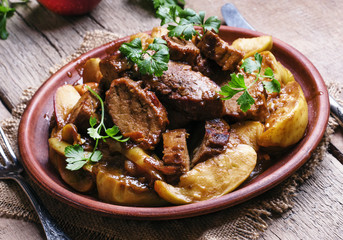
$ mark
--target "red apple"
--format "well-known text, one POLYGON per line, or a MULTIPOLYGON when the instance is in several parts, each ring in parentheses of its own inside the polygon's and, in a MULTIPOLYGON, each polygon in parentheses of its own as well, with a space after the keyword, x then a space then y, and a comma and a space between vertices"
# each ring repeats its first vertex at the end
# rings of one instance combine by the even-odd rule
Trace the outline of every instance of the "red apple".
POLYGON ((79 15, 87 13, 97 6, 97 4, 102 0, 38 0, 38 3, 39 2, 48 9, 58 14, 65 15, 79 15))

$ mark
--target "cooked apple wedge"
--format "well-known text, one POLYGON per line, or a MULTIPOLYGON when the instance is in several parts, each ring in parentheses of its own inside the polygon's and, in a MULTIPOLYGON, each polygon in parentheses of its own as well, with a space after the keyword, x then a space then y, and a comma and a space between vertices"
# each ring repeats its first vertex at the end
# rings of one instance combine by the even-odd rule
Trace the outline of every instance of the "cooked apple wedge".
POLYGON ((302 90, 299 84, 295 81, 288 83, 281 91, 279 97, 269 100, 268 105, 271 114, 266 120, 265 127, 266 125, 266 131, 262 133, 258 141, 259 145, 266 147, 288 147, 298 142, 304 135, 308 122, 308 106, 302 90))
POLYGON ((272 37, 270 36, 259 36, 261 37, 249 38, 239 38, 237 39, 232 43, 232 47, 245 53, 244 58, 244 59, 254 55, 255 53, 264 51, 268 50, 268 51, 272 49, 273 43, 272 37))
POLYGON ((261 135, 264 131, 264 126, 261 122, 255 121, 246 121, 244 122, 239 122, 234 124, 230 126, 230 139, 229 143, 233 146, 235 146, 239 144, 246 144, 254 148, 255 151, 258 151, 259 147, 258 144, 258 140, 261 135))
POLYGON ((94 82, 99 83, 102 77, 102 74, 100 70, 99 64, 101 60, 100 58, 89 58, 84 65, 83 74, 83 82, 85 83, 94 82))
POLYGON ((124 174, 123 170, 115 167, 110 164, 98 165, 96 180, 99 198, 107 202, 118 204, 126 205, 143 206, 156 206, 165 205, 167 202, 161 198, 151 189, 147 185, 142 183, 135 178, 124 174))
POLYGON ((49 157, 54 166, 56 167, 62 179, 69 185, 76 190, 80 192, 87 192, 93 189, 95 185, 94 180, 91 173, 85 169, 81 169, 76 171, 71 171, 66 168, 67 162, 66 164, 64 152, 67 146, 71 145, 56 138, 51 138, 47 141, 49 141, 49 157))
POLYGON ((54 108, 56 120, 58 127, 58 128, 62 128, 65 124, 66 118, 67 120, 68 115, 74 106, 78 101, 80 99, 80 95, 75 88, 71 85, 63 85, 57 89, 56 93, 54 97, 54 108))
POLYGON ((283 84, 287 84, 289 82, 295 81, 295 80, 292 73, 279 62, 278 62, 273 54, 269 51, 264 51, 260 53, 262 57, 262 68, 261 72, 264 73, 265 69, 269 67, 270 68, 272 69, 275 77, 279 82, 283 84))
POLYGON ((173 204, 186 204, 214 198, 225 194, 232 191, 239 186, 242 182, 246 180, 255 167, 257 159, 257 154, 253 148, 244 144, 240 144, 232 148, 227 149, 223 154, 214 157, 196 165, 193 169, 189 171, 180 177, 180 181, 178 185, 174 186, 159 180, 155 182, 154 188, 160 197, 173 204))

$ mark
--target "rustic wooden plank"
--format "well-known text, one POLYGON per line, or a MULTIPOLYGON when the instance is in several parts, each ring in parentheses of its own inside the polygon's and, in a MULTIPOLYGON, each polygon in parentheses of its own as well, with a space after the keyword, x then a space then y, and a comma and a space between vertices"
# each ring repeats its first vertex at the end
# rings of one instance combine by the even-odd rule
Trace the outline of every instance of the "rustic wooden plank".
POLYGON ((268 222, 269 226, 260 239, 272 240, 277 239, 287 240, 302 239, 320 240, 323 239, 342 239, 343 233, 342 223, 343 221, 343 200, 342 196, 343 188, 343 167, 333 156, 328 155, 310 178, 300 187, 294 200, 294 207, 290 210, 280 216, 273 216, 268 222))
POLYGON ((3 240, 7 240, 11 239, 14 240, 25 239, 29 240, 33 239, 37 240, 44 239, 42 232, 41 227, 36 224, 31 222, 27 222, 19 220, 14 219, 0 218, 0 239, 3 240))
POLYGON ((150 1, 134 0, 116 1, 114 4, 111 0, 106 0, 101 2, 95 10, 90 15, 98 22, 107 30, 111 31, 120 35, 130 35, 138 32, 150 30, 154 27, 160 25, 160 20, 155 17, 153 6, 150 1))
POLYGON ((0 80, 7 83, 0 85, 0 95, 7 108, 13 108, 19 101, 22 91, 31 86, 38 86, 49 77, 49 69, 56 64, 61 62, 61 59, 66 57, 73 53, 81 44, 83 35, 86 31, 101 28, 90 17, 64 17, 54 14, 42 7, 35 1, 31 1, 27 8, 19 7, 18 12, 9 20, 7 26, 11 36, 5 41, 0 41, 0 59, 6 59, 6 61, 2 61, 0 65, 0 80))

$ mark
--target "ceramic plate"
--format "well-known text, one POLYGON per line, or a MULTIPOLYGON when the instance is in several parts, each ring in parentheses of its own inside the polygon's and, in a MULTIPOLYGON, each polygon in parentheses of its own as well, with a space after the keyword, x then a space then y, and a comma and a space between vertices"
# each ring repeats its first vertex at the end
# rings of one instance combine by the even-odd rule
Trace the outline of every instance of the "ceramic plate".
MULTIPOLYGON (((38 185, 48 193, 60 200, 72 206, 83 210, 95 212, 116 217, 135 219, 146 219, 153 220, 182 218, 201 215, 221 210, 246 201, 274 187, 288 177, 307 161, 321 140, 326 128, 330 109, 327 90, 322 78, 317 70, 305 56, 289 45, 275 38, 272 52, 280 62, 292 72, 297 82, 301 85, 308 103, 309 119, 308 129, 304 138, 284 155, 260 175, 242 187, 224 196, 214 199, 186 205, 159 207, 138 207, 122 206, 105 203, 93 197, 76 192, 63 182, 48 160, 48 143, 50 119, 53 113, 53 97, 58 87, 68 83, 73 83, 80 79, 81 66, 88 58, 95 57, 104 58, 111 52, 119 47, 122 43, 130 38, 126 37, 104 45, 85 54, 66 65, 48 79, 38 90, 30 102, 22 118, 19 129, 19 148, 25 169, 38 185)), ((256 37, 264 34, 249 30, 223 26, 220 30, 220 36, 226 41, 230 43, 238 37, 256 37)))

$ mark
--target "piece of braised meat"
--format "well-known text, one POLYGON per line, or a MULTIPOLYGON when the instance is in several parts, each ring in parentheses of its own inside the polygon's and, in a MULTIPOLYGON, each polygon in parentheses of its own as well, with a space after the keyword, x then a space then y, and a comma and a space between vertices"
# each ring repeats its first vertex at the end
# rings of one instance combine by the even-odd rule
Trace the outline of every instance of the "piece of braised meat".
POLYGON ((67 123, 72 123, 77 126, 78 130, 79 131, 85 133, 90 126, 89 121, 90 117, 94 117, 98 119, 99 118, 96 112, 100 104, 99 100, 90 92, 88 91, 84 93, 76 104, 71 111, 70 115, 68 116, 67 123))
POLYGON ((174 130, 170 130, 164 133, 163 134, 163 144, 164 148, 163 153, 163 162, 168 165, 175 165, 179 167, 180 171, 180 173, 184 173, 190 170, 190 162, 187 145, 186 138, 187 140, 187 133, 185 129, 176 129, 174 130))
POLYGON ((192 166, 197 164, 222 153, 226 150, 229 141, 230 131, 229 133, 230 128, 226 121, 222 119, 218 118, 212 120, 206 121, 205 126, 205 134, 201 143, 199 147, 194 151, 194 155, 192 159, 192 166))
MULTIPOLYGON (((240 109, 240 105, 238 105, 237 100, 243 93, 239 93, 235 95, 230 99, 225 101, 225 114, 226 118, 231 121, 250 120, 255 120, 265 122, 265 118, 268 116, 267 99, 267 95, 264 89, 263 85, 261 81, 258 81, 252 85, 248 90, 250 95, 251 95, 255 102, 248 111, 244 112, 240 109)), ((247 87, 254 82, 256 78, 254 75, 245 73, 241 68, 238 74, 244 75, 245 83, 247 87)))
POLYGON ((222 116, 224 112, 224 103, 220 98, 220 94, 218 93, 220 90, 219 86, 210 79, 199 72, 196 72, 192 70, 190 65, 171 61, 168 62, 168 70, 164 72, 161 77, 151 76, 144 76, 144 81, 147 86, 154 91, 162 102, 179 112, 183 113, 188 118, 192 120, 203 120, 217 118, 222 116))
POLYGON ((162 160, 165 166, 171 166, 175 167, 174 173, 166 175, 166 181, 170 183, 176 183, 179 181, 179 177, 183 174, 190 170, 190 160, 187 146, 187 142, 186 140, 188 135, 185 129, 177 129, 171 130, 163 133, 163 156, 162 160))
POLYGON ((222 67, 222 70, 227 71, 227 70, 232 71, 236 68, 237 64, 243 59, 244 55, 242 52, 231 47, 228 43, 223 40, 215 33, 211 31, 207 31, 198 42, 197 45, 201 52, 204 56, 215 61, 218 65, 222 67))
POLYGON ((130 137, 130 139, 144 149, 154 149, 155 145, 160 141, 161 133, 164 132, 168 123, 167 113, 164 107, 153 92, 144 89, 140 87, 139 83, 127 78, 120 78, 112 81, 110 88, 106 93, 106 105, 110 116, 114 124, 117 125, 124 137, 130 137))
POLYGON ((167 34, 161 37, 166 40, 170 55, 170 60, 182 62, 191 65, 193 70, 201 72, 204 75, 209 77, 213 76, 217 72, 222 70, 219 65, 214 61, 204 57, 200 52, 200 50, 192 41, 188 41, 183 39, 181 39, 174 37, 169 37, 167 34))
POLYGON ((191 65, 195 65, 197 57, 201 54, 199 48, 195 46, 193 42, 178 38, 174 37, 170 37, 167 35, 162 36, 162 37, 167 43, 167 45, 169 49, 170 59, 176 61, 184 62, 189 64, 191 65))
POLYGON ((100 61, 99 65, 101 73, 102 73, 103 77, 100 82, 100 84, 102 88, 107 90, 110 86, 111 82, 115 79, 121 77, 124 72, 132 68, 133 64, 129 62, 127 58, 123 56, 120 52, 117 52, 113 55, 111 55, 100 61))

